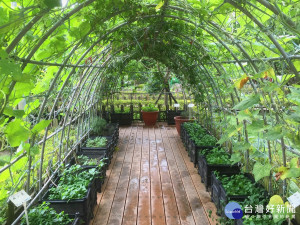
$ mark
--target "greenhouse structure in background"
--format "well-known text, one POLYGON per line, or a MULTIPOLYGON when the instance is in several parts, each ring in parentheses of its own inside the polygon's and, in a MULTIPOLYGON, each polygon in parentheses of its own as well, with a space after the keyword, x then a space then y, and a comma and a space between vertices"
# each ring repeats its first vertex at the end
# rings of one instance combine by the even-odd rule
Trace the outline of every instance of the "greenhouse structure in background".
POLYGON ((300 0, 13 0, 1 0, 0 5, 0 224, 8 225, 25 224, 101 224, 174 225, 181 224, 260 225, 300 224, 300 14, 300 0))

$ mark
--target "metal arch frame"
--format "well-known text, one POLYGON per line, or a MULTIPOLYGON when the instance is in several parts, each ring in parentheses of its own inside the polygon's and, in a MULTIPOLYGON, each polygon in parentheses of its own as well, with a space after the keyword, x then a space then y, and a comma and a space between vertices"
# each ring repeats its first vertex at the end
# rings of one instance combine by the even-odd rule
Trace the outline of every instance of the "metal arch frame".
MULTIPOLYGON (((56 104, 58 103, 58 99, 59 99, 64 89, 72 75, 75 71, 75 68, 72 68, 71 72, 69 74, 63 84, 55 100, 51 111, 49 115, 49 120, 53 116, 56 104)), ((42 179, 42 169, 44 156, 44 152, 46 143, 47 136, 49 128, 47 127, 45 130, 45 134, 43 139, 43 143, 41 153, 41 161, 39 173, 39 189, 41 189, 42 179)), ((77 65, 81 62, 84 57, 88 54, 91 49, 89 48, 80 58, 77 62, 77 65)))
MULTIPOLYGON (((156 16, 158 15, 153 15, 155 16, 145 16, 144 18, 158 17, 156 16)), ((106 34, 107 36, 108 34, 109 33, 113 33, 112 29, 111 31, 106 34)), ((175 16, 174 16, 170 16, 168 17, 175 18, 175 16)), ((184 20, 184 19, 177 17, 179 19, 184 20)), ((120 25, 124 25, 127 23, 124 23, 120 25)), ((75 65, 75 67, 79 66, 77 65, 79 64, 75 65)), ((113 30, 115 30, 114 27, 113 30)), ((137 19, 138 19, 138 18, 137 17, 137 19)))
MULTIPOLYGON (((29 60, 38 49, 41 45, 53 31, 72 15, 79 11, 79 10, 95 1, 96 0, 88 0, 80 5, 76 8, 69 12, 60 20, 45 34, 34 48, 26 59, 29 60)), ((19 37, 25 34, 30 28, 33 24, 39 20, 41 15, 37 15, 31 22, 27 24, 25 28, 20 32, 19 37)), ((175 10, 182 11, 188 13, 192 13, 191 11, 184 9, 181 8, 177 6, 172 6, 168 4, 169 5, 164 5, 164 13, 167 7, 168 8, 175 10)), ((279 14, 278 10, 276 11, 273 5, 273 9, 271 4, 265 5, 267 4, 263 4, 264 0, 260 0, 259 2, 264 5, 275 13, 279 14)), ((229 0, 227 2, 235 4, 233 1, 229 0)), ((237 8, 241 8, 241 7, 237 5, 233 5, 237 8)), ((12 49, 12 46, 9 46, 8 50, 12 49)), ((153 7, 156 5, 149 5, 149 7, 153 7)), ((13 43, 17 44, 16 40, 14 40, 13 43)), ((159 15, 163 17, 164 17, 164 14, 159 15)), ((287 16, 286 19, 290 19, 287 16)), ((23 65, 25 64, 26 66, 26 61, 23 65)), ((278 47, 277 44, 276 47, 278 47)))
MULTIPOLYGON (((113 28, 106 33, 95 42, 92 45, 82 56, 74 66, 71 72, 70 73, 74 72, 76 67, 78 67, 79 63, 90 50, 98 43, 107 36, 120 28, 128 24, 130 24, 134 22, 139 19, 142 19, 159 17, 161 15, 148 15, 150 16, 146 16, 139 18, 135 18, 135 20, 133 20, 126 22, 122 23, 119 25, 113 28)), ((168 17, 170 18, 182 20, 190 23, 195 25, 192 21, 175 16, 169 15, 168 16, 164 15, 164 17, 168 17)), ((63 23, 62 21, 59 21, 56 26, 57 27, 63 23)), ((55 106, 57 102, 57 98, 56 101, 54 103, 55 106)), ((48 37, 51 33, 49 32, 48 32, 48 37)), ((62 91, 63 89, 65 87, 62 87, 62 91)), ((53 30, 52 32, 55 30, 53 28, 53 30)), ((53 112, 50 113, 53 114, 53 112)), ((28 60, 28 57, 27 58, 28 60)), ((69 77, 68 78, 69 80, 69 77)), ((44 146, 43 147, 44 149, 44 146)))
POLYGON ((269 32, 265 32, 267 30, 265 26, 255 17, 246 9, 242 7, 235 2, 231 0, 226 0, 226 1, 242 12, 248 17, 256 24, 258 25, 261 30, 261 31, 265 33, 273 43, 280 52, 290 67, 290 68, 295 75, 298 81, 299 81, 299 74, 293 63, 290 59, 285 51, 282 47, 277 41, 273 35, 269 32))
MULTIPOLYGON (((90 0, 86 2, 85 2, 74 9, 70 12, 68 13, 60 20, 45 34, 34 48, 27 57, 26 60, 30 60, 30 59, 39 48, 42 44, 47 38, 47 37, 51 35, 54 30, 58 27, 73 14, 74 14, 84 7, 85 6, 90 4, 95 0, 90 0)), ((177 10, 188 12, 188 11, 184 9, 180 9, 180 7, 173 7, 168 5, 164 7, 164 12, 167 7, 177 10)), ((22 67, 25 67, 27 63, 26 61, 25 61, 22 67)), ((163 14, 161 14, 160 17, 165 17, 165 13, 163 14)), ((14 84, 14 82, 11 87, 11 89, 13 88, 14 84)), ((27 28, 31 26, 27 26, 26 29, 29 29, 27 28)), ((31 23, 27 24, 30 25, 33 23, 31 23)), ((147 17, 148 16, 144 17, 147 18, 147 17)), ((38 18, 39 17, 35 18, 38 19, 38 18)), ((240 65, 239 61, 238 62, 240 65)), ((182 20, 184 20, 183 18, 182 20)), ((216 39, 216 36, 215 37, 216 39)), ((243 70, 243 67, 242 68, 243 70)))
MULTIPOLYGON (((287 58, 286 59, 286 60, 290 58, 289 57, 287 58)), ((63 67, 60 68, 63 69, 63 67)), ((13 50, 12 48, 11 50, 13 50)), ((230 2, 231 2, 231 1, 230 0, 230 2)), ((168 5, 168 7, 169 7, 169 6, 168 5)), ((29 29, 30 29, 30 28, 29 27, 29 29)), ((271 38, 270 37, 270 39, 271 39, 271 38)), ((236 44, 236 43, 235 42, 235 44, 236 44)), ((277 47, 277 46, 276 45, 276 47, 277 47)), ((255 64, 254 63, 254 65, 255 65, 255 64)), ((78 67, 78 66, 77 65, 77 67, 78 67)))

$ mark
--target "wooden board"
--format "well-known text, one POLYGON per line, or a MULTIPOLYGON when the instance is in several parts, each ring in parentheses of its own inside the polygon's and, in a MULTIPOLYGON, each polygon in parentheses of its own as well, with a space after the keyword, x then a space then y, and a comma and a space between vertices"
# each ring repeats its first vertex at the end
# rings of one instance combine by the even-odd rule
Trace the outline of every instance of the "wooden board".
POLYGON ((174 126, 166 126, 160 122, 159 126, 153 127, 145 127, 137 123, 131 127, 120 128, 120 138, 118 146, 119 150, 115 153, 111 164, 107 172, 107 176, 101 193, 98 194, 97 205, 95 208, 95 215, 90 224, 97 225, 105 225, 109 224, 116 225, 126 224, 131 225, 168 225, 215 224, 216 215, 215 214, 216 209, 210 199, 209 193, 206 192, 204 187, 196 170, 190 161, 174 126), (208 217, 208 210, 212 210, 214 221, 208 217))

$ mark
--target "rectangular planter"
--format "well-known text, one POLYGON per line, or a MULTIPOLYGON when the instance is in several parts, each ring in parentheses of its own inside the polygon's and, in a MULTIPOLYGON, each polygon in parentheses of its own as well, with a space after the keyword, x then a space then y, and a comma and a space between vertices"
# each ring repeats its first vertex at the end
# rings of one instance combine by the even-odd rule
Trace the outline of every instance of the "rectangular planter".
POLYGON ((190 158, 191 162, 195 163, 194 164, 194 166, 195 168, 198 162, 198 154, 200 150, 209 149, 213 149, 217 147, 220 147, 218 146, 197 146, 194 141, 190 140, 190 142, 188 146, 188 151, 190 158))
POLYGON ((214 164, 208 164, 207 159, 206 161, 206 156, 202 155, 198 155, 198 173, 200 174, 201 178, 201 179, 205 185, 206 189, 207 192, 208 190, 208 188, 211 187, 211 175, 213 171, 217 171, 225 173, 236 173, 240 172, 240 169, 238 165, 214 164))
MULTIPOLYGON (((113 149, 112 141, 111 143, 112 138, 108 139, 107 145, 104 147, 85 147, 86 145, 86 143, 83 144, 83 147, 81 147, 79 152, 83 155, 87 156, 91 158, 97 158, 103 156, 104 153, 106 155, 104 156, 110 159, 111 159, 113 149)), ((96 138, 94 137, 90 137, 91 139, 96 138)))
MULTIPOLYGON (((64 200, 49 200, 48 198, 49 194, 49 190, 44 194, 40 203, 42 202, 46 202, 50 203, 50 207, 52 207, 58 213, 62 212, 63 211, 68 214, 72 215, 79 214, 80 217, 84 220, 87 225, 93 216, 93 210, 97 200, 97 196, 95 179, 93 179, 87 190, 87 192, 84 198, 80 199, 64 200)), ((58 181, 59 177, 58 178, 56 181, 58 181)))
POLYGON ((132 124, 133 118, 133 114, 131 113, 110 113, 111 122, 113 123, 117 123, 121 126, 130 126, 132 124))
MULTIPOLYGON (((233 201, 243 201, 249 196, 247 195, 227 195, 227 194, 222 184, 216 177, 214 173, 212 171, 211 176, 212 187, 211 190, 211 196, 212 200, 215 204, 217 209, 217 214, 222 216, 225 217, 224 209, 227 204, 228 204, 228 200, 233 201)), ((252 175, 247 173, 243 174, 253 182, 251 183, 255 183, 255 181, 252 175)), ((231 172, 233 173, 222 173, 220 174, 232 175, 239 174, 237 173, 231 172)), ((268 194, 265 190, 265 198, 267 198, 268 194)), ((255 185, 257 185, 262 188, 262 186, 258 184, 255 185)))
POLYGON ((173 110, 169 110, 167 111, 166 112, 166 118, 168 125, 175 125, 175 122, 174 117, 176 116, 180 116, 181 112, 183 112, 183 110, 179 110, 175 111, 173 110))

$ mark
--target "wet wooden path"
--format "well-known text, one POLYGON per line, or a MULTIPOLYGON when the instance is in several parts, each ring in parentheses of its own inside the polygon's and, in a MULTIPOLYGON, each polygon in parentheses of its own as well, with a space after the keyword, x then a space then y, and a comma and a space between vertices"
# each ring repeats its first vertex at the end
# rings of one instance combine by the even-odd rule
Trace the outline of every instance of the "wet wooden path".
POLYGON ((97 205, 94 212, 94 218, 91 224, 96 225, 118 225, 122 224, 127 225, 155 225, 200 224, 202 225, 215 224, 216 217, 214 204, 210 201, 210 195, 206 192, 204 187, 196 170, 190 161, 178 134, 175 127, 160 124, 155 127, 148 128, 141 125, 133 125, 132 127, 120 128, 120 137, 118 150, 115 154, 107 173, 107 178, 102 189, 102 193, 98 194, 97 205), (211 218, 208 216, 211 209, 213 212, 211 218))

